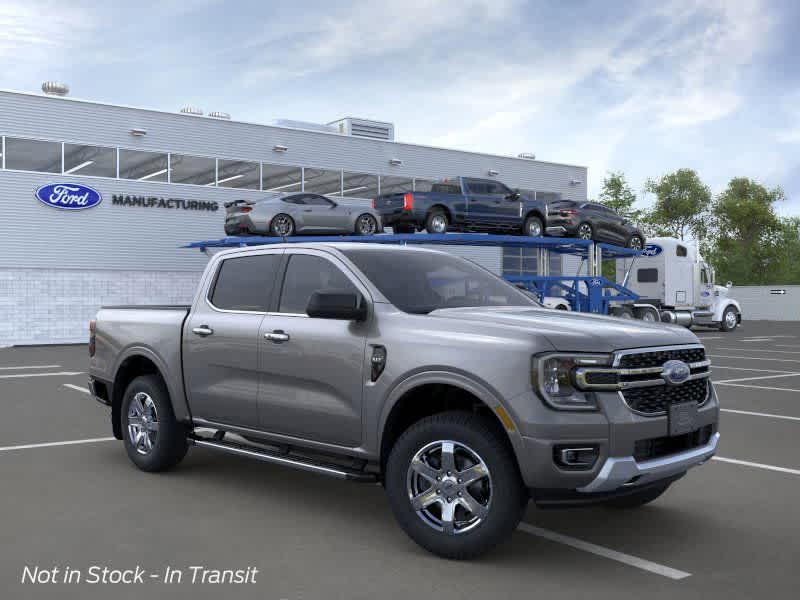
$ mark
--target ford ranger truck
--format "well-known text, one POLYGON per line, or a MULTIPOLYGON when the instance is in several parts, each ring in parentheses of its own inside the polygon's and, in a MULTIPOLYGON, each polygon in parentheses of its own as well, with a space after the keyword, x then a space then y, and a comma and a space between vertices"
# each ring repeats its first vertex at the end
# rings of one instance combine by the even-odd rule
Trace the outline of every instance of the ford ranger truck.
POLYGON ((191 445, 349 480, 382 483, 398 524, 414 541, 439 556, 461 559, 478 556, 511 535, 530 499, 539 506, 564 507, 597 503, 631 509, 655 500, 690 469, 708 460, 717 449, 719 407, 703 345, 684 327, 546 309, 512 285, 470 261, 440 251, 363 243, 297 243, 235 249, 211 257, 191 306, 103 307, 90 327, 90 389, 94 399, 109 407, 114 437, 122 441, 130 460, 142 471, 163 471, 178 465, 191 445))
POLYGON ((450 230, 519 234, 534 237, 544 236, 547 211, 547 202, 530 198, 495 180, 458 177, 454 179, 433 183, 429 192, 416 191, 412 192, 384 194, 373 200, 373 208, 379 212, 384 226, 392 226, 394 233, 412 233, 423 229, 432 234, 443 234, 450 230))

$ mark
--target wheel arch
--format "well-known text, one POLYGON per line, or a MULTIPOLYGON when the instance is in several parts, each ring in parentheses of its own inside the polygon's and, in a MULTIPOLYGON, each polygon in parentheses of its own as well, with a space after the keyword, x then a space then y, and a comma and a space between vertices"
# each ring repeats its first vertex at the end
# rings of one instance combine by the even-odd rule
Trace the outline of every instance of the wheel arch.
POLYGON ((544 229, 546 226, 546 219, 543 213, 539 208, 533 208, 524 213, 523 224, 529 217, 534 216, 540 219, 542 223, 544 229))
POLYGON ((441 371, 416 373, 403 381, 394 388, 383 408, 378 425, 377 442, 379 452, 381 472, 383 472, 388 455, 394 443, 407 428, 424 417, 450 410, 463 410, 487 416, 489 422, 494 424, 517 457, 522 450, 522 441, 517 427, 514 422, 512 414, 489 387, 460 373, 441 371))
POLYGON ((450 224, 453 224, 453 216, 452 212, 449 207, 441 203, 432 204, 428 209, 425 214, 427 220, 427 216, 431 214, 435 209, 441 209, 446 215, 448 219, 450 224))

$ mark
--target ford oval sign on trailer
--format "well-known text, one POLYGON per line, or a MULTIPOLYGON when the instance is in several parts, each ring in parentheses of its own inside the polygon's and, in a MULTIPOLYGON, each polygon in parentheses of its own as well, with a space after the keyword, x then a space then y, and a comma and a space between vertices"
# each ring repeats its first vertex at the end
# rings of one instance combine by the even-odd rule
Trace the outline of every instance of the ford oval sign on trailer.
POLYGON ((663 250, 661 246, 654 244, 647 244, 643 250, 642 255, 646 257, 651 257, 659 255, 663 250))
POLYGON ((59 183, 45 185, 38 188, 35 194, 37 199, 44 204, 56 208, 66 210, 79 210, 91 208, 98 205, 102 202, 102 195, 97 191, 92 188, 80 184, 70 183, 59 183))

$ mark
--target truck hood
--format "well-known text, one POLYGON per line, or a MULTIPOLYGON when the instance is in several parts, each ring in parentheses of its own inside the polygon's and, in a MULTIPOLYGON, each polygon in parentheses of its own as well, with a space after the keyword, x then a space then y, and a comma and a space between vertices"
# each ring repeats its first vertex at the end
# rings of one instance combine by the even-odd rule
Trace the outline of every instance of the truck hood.
POLYGON ((544 336, 557 351, 578 352, 608 352, 630 348, 700 343, 698 339, 690 330, 683 327, 658 323, 648 323, 636 320, 626 320, 615 317, 555 310, 533 307, 472 307, 468 308, 441 309, 428 313, 430 317, 450 319, 479 324, 493 324, 513 327, 528 331, 533 335, 544 336))

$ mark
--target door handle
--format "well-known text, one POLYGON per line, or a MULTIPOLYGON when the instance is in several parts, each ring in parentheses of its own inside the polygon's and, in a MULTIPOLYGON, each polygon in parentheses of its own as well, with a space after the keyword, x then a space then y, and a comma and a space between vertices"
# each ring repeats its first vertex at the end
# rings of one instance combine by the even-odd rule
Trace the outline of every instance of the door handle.
POLYGON ((290 335, 281 330, 275 330, 275 331, 264 334, 264 338, 275 343, 280 343, 285 342, 290 340, 290 335))
POLYGON ((303 212, 313 212, 313 209, 304 209, 303 212))
POLYGON ((206 325, 202 325, 194 328, 192 330, 193 333, 202 337, 205 337, 213 334, 213 329, 212 329, 206 325))

